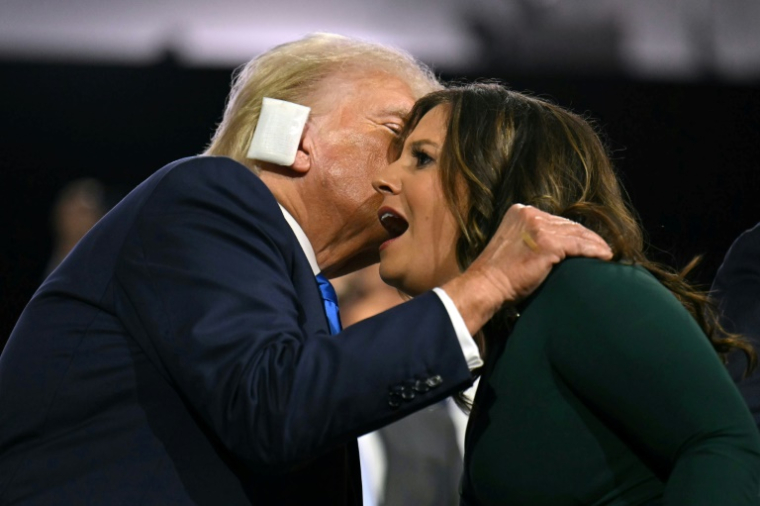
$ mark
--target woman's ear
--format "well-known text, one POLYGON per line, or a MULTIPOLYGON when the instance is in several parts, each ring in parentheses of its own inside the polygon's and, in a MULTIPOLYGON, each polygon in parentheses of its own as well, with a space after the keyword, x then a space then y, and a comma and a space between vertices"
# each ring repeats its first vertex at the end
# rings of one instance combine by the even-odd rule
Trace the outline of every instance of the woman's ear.
POLYGON ((302 175, 306 174, 310 170, 312 161, 312 149, 314 140, 313 129, 307 121, 303 131, 294 162, 291 166, 292 169, 302 175))

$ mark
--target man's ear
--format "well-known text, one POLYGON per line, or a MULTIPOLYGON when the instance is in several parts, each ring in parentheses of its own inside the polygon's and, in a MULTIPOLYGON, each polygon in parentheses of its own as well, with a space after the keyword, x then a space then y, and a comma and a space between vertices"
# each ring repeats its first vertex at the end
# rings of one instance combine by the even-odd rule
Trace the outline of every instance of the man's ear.
POLYGON ((294 162, 291 166, 293 170, 303 175, 307 173, 311 168, 314 137, 313 133, 314 131, 307 121, 303 131, 294 162))

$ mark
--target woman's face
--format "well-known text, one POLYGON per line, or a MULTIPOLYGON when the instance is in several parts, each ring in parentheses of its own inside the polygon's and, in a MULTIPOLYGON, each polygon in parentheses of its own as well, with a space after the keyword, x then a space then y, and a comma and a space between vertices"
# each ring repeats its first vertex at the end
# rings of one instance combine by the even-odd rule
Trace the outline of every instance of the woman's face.
POLYGON ((445 283, 460 272, 456 260, 455 246, 459 235, 457 223, 444 197, 439 171, 439 158, 445 137, 448 112, 445 106, 437 106, 426 114, 406 140, 400 158, 379 173, 373 183, 374 187, 384 198, 378 213, 379 220, 389 234, 389 238, 380 247, 380 273, 385 282, 411 295, 417 295, 445 283))

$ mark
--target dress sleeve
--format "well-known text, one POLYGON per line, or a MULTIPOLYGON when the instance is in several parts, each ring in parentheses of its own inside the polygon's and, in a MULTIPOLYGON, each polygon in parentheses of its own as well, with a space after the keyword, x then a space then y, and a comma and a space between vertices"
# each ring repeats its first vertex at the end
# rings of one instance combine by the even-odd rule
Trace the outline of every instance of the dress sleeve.
POLYGON ((556 371, 583 402, 620 435, 666 484, 663 505, 760 505, 760 436, 742 399, 705 335, 676 298, 643 269, 584 260, 582 268, 560 269, 555 278, 552 293, 557 297, 558 317, 561 321, 549 342, 549 357, 556 371))

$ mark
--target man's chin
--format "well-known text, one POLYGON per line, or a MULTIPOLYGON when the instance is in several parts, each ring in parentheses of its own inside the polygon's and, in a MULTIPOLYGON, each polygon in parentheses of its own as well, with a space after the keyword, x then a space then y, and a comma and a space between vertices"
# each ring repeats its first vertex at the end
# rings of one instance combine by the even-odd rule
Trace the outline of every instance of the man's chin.
POLYGON ((335 278, 341 276, 346 275, 372 265, 377 264, 380 260, 378 248, 375 247, 356 254, 351 257, 346 259, 341 263, 332 267, 329 272, 325 272, 325 275, 330 278, 335 278))

